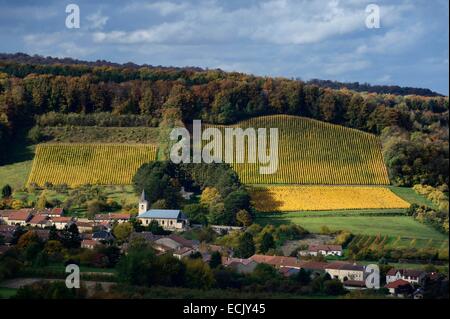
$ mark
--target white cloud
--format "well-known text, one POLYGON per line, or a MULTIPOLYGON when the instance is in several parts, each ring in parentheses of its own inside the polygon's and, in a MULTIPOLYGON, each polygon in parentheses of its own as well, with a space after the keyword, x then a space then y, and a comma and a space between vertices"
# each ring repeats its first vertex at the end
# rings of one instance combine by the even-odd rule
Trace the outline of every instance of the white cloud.
POLYGON ((86 20, 88 21, 88 27, 89 29, 98 30, 103 29, 109 19, 109 17, 102 15, 100 11, 99 11, 95 13, 88 16, 87 16, 86 20))
POLYGON ((400 53, 415 45, 420 38, 424 34, 424 29, 418 24, 407 27, 393 29, 388 31, 382 35, 370 37, 365 43, 359 46, 355 51, 359 54, 387 54, 400 53))

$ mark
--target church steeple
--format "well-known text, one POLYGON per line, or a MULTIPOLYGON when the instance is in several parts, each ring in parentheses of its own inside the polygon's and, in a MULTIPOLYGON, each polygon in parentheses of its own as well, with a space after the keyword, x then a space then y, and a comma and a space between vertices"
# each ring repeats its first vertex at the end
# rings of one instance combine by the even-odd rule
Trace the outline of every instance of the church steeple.
POLYGON ((148 211, 148 201, 146 199, 145 192, 143 189, 139 202, 139 207, 138 211, 139 215, 140 215, 148 211))

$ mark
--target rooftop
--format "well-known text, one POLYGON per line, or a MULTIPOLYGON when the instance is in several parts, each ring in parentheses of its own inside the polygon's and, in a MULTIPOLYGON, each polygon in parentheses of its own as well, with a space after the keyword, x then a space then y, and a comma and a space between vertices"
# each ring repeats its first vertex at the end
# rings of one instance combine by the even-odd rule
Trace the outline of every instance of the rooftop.
POLYGON ((145 218, 166 219, 187 219, 183 212, 180 210, 172 210, 156 209, 152 209, 138 216, 140 218, 145 218))

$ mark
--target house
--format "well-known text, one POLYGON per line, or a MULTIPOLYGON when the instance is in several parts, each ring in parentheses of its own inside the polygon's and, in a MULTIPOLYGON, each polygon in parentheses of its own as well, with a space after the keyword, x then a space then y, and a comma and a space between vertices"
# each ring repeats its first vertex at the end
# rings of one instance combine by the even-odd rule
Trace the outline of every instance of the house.
POLYGON ((77 221, 75 223, 77 226, 80 233, 85 233, 92 232, 94 228, 94 224, 93 222, 77 221))
POLYGON ((15 225, 26 226, 32 217, 31 211, 33 211, 30 209, 22 209, 20 210, 11 212, 8 216, 8 219, 6 223, 11 226, 15 225))
POLYGON ((37 214, 33 216, 29 222, 28 222, 30 226, 40 228, 44 228, 52 225, 52 224, 47 216, 48 215, 39 214, 37 214))
POLYGON ((222 257, 222 265, 225 267, 230 268, 234 270, 239 273, 244 274, 252 273, 255 269, 258 264, 257 262, 250 258, 246 259, 232 258, 226 257, 222 257))
POLYGON ((414 288, 412 287, 411 283, 405 280, 401 279, 388 283, 385 287, 389 290, 390 294, 394 296, 405 297, 413 293, 414 292, 414 288))
POLYGON ((301 269, 301 263, 298 259, 294 257, 277 256, 255 255, 254 255, 249 258, 251 259, 257 263, 262 263, 271 265, 276 268, 281 268, 285 267, 292 268, 301 269))
POLYGON ((311 274, 310 276, 312 279, 317 277, 320 276, 326 272, 325 269, 329 263, 325 262, 309 261, 304 262, 305 261, 301 262, 301 269, 305 270, 311 274))
POLYGON ((56 227, 56 229, 61 230, 65 229, 65 227, 69 225, 73 221, 72 217, 55 217, 50 219, 52 225, 56 227))
POLYGON ((158 255, 165 254, 169 252, 172 252, 174 249, 170 247, 166 246, 163 244, 153 243, 152 246, 158 253, 158 255))
POLYGON ((183 258, 188 257, 194 253, 195 251, 191 248, 187 247, 183 247, 173 252, 173 256, 178 259, 180 260, 183 258))
POLYGON ((187 229, 189 225, 189 221, 186 215, 182 211, 178 210, 152 209, 149 210, 149 204, 145 196, 145 192, 143 191, 140 198, 138 208, 138 219, 142 224, 144 226, 148 226, 152 221, 156 221, 163 229, 173 231, 183 231, 187 229))
POLYGON ((94 220, 94 221, 98 223, 105 222, 114 222, 121 223, 128 222, 131 218, 131 214, 127 213, 109 213, 107 214, 99 214, 95 215, 94 220))
POLYGON ((309 245, 308 250, 300 252, 300 255, 305 256, 305 255, 316 256, 320 255, 327 256, 342 256, 342 251, 343 253, 342 246, 340 245, 309 245))
POLYGON ((420 270, 404 269, 397 269, 393 268, 388 271, 386 275, 386 283, 390 283, 398 280, 401 279, 413 284, 421 285, 425 279, 427 275, 425 271, 420 270))
POLYGON ((331 277, 331 278, 340 280, 342 282, 346 282, 347 280, 358 281, 365 281, 365 267, 360 265, 353 264, 342 262, 335 262, 327 264, 325 270, 331 277))
POLYGON ((83 239, 81 243, 81 248, 90 249, 92 250, 98 246, 100 246, 102 245, 101 242, 95 240, 89 239, 83 239))
POLYGON ((48 216, 52 218, 55 217, 63 217, 61 216, 65 213, 64 212, 63 208, 54 208, 49 211, 48 216))
POLYGON ((188 240, 180 236, 179 236, 172 234, 171 235, 159 238, 160 239, 155 240, 155 244, 160 244, 170 248, 174 250, 178 250, 184 247, 190 248, 194 250, 197 250, 199 245, 198 241, 188 240))
POLYGON ((0 224, 5 223, 3 224, 7 224, 9 217, 9 215, 13 212, 15 212, 15 210, 0 210, 0 224))
POLYGON ((94 232, 92 236, 92 240, 97 241, 109 241, 114 240, 114 236, 108 231, 102 230, 100 231, 94 232))

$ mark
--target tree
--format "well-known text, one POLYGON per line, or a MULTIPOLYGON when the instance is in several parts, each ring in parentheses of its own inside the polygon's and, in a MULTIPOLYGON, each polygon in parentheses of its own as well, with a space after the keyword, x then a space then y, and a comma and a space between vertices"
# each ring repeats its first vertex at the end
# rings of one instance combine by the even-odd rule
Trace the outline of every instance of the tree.
POLYGON ((41 195, 39 197, 36 204, 36 208, 41 210, 46 208, 48 203, 47 198, 44 190, 41 195))
POLYGON ((211 254, 211 258, 209 262, 209 265, 211 269, 212 269, 216 268, 222 264, 222 257, 220 253, 221 252, 216 251, 211 254))
POLYGON ((249 211, 250 209, 250 197, 248 193, 244 190, 238 190, 232 192, 225 198, 224 203, 224 207, 226 212, 230 214, 232 218, 233 219, 228 222, 233 223, 234 223, 236 214, 241 210, 244 210, 249 211))
POLYGON ((345 293, 345 290, 342 283, 338 280, 329 280, 324 282, 324 292, 328 295, 334 295, 332 296, 339 295, 345 293))
POLYGON ((152 221, 151 221, 148 227, 148 231, 155 235, 164 235, 168 233, 162 228, 164 227, 160 226, 158 222, 154 220, 152 221))
POLYGON ((120 223, 116 225, 113 229, 113 233, 114 235, 117 239, 118 240, 123 242, 124 241, 130 236, 133 231, 133 227, 131 223, 125 222, 127 223, 120 223))
POLYGON ((236 255, 241 258, 248 258, 255 254, 255 246, 254 242, 253 237, 252 235, 246 232, 241 236, 241 237, 239 241, 238 247, 236 251, 236 255))
POLYGON ((2 198, 7 198, 11 197, 12 193, 12 188, 9 184, 5 184, 7 185, 3 186, 2 191, 2 198))
POLYGON ((178 184, 176 179, 177 171, 176 165, 169 161, 164 161, 162 162, 152 162, 141 166, 138 170, 133 178, 133 184, 136 193, 140 194, 144 190, 147 195, 147 199, 150 203, 154 203, 159 200, 164 200, 168 209, 177 209, 181 200, 180 189, 182 188, 178 184))
POLYGON ((271 233, 264 233, 261 243, 260 248, 261 253, 265 253, 271 249, 275 249, 276 247, 274 239, 271 233))
POLYGON ((60 238, 57 230, 55 225, 52 225, 49 230, 49 241, 54 240, 60 240, 60 238))
POLYGON ((212 272, 208 264, 204 263, 202 259, 185 259, 186 269, 186 286, 190 288, 205 289, 211 288, 214 283, 214 277, 212 272))
POLYGON ((236 219, 239 224, 245 227, 246 227, 250 226, 253 222, 252 217, 248 211, 244 210, 240 210, 236 215, 236 219))
POLYGON ((81 244, 81 239, 79 233, 78 227, 75 223, 71 223, 68 227, 66 227, 62 233, 62 236, 61 241, 64 246, 65 247, 69 249, 79 248, 81 244))
POLYGON ((106 209, 105 208, 106 204, 102 201, 97 199, 94 199, 87 202, 87 214, 89 218, 92 218, 97 214, 101 212, 106 209))

